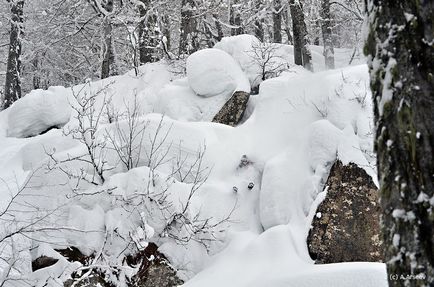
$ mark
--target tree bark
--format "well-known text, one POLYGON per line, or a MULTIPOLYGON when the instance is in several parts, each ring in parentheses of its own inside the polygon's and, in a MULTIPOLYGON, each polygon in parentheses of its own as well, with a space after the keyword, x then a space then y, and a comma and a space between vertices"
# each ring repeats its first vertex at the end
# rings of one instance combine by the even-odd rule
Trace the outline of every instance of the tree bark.
POLYGON ((273 3, 274 8, 273 15, 273 39, 274 43, 282 43, 282 36, 281 32, 282 28, 281 24, 282 22, 282 5, 281 0, 274 0, 273 3))
POLYGON ((241 14, 240 12, 241 8, 241 4, 240 0, 232 0, 230 6, 230 25, 234 26, 234 28, 231 28, 231 34, 232 36, 239 35, 244 33, 242 26, 241 14))
POLYGON ((366 11, 368 15, 368 34, 364 51, 368 58, 374 104, 374 111, 376 126, 376 134, 375 147, 377 154, 378 174, 380 182, 380 202, 382 209, 382 230, 385 246, 385 255, 390 286, 434 286, 434 117, 434 91, 433 1, 405 0, 365 0, 366 11))
POLYGON ((9 47, 8 54, 6 77, 5 81, 4 96, 5 97, 3 105, 5 109, 12 105, 12 103, 21 98, 21 62, 22 44, 23 26, 24 20, 23 16, 24 0, 9 0, 11 12, 11 26, 9 47))
POLYGON ((195 0, 182 0, 181 5, 181 29, 179 51, 179 55, 190 54, 198 50, 199 48, 198 21, 198 20, 195 16, 198 7, 195 0))
POLYGON ((288 44, 293 44, 293 38, 291 32, 291 18, 289 14, 290 13, 288 8, 284 8, 286 9, 283 12, 284 24, 284 28, 287 38, 288 44))
POLYGON ((115 75, 118 73, 115 65, 115 56, 113 46, 113 31, 112 18, 110 14, 113 12, 113 7, 114 3, 113 0, 108 0, 104 3, 103 8, 110 15, 102 15, 103 19, 103 35, 102 54, 101 77, 101 79, 107 78, 107 77, 115 75))
POLYGON ((289 0, 293 29, 294 55, 294 61, 296 65, 303 65, 307 69, 313 71, 312 58, 309 46, 306 24, 304 18, 303 8, 301 2, 298 0, 289 0))
POLYGON ((262 42, 264 41, 264 20, 262 16, 261 10, 263 9, 263 0, 255 0, 255 5, 256 19, 254 23, 254 32, 256 37, 262 42))
POLYGON ((327 69, 335 69, 334 56, 334 51, 332 35, 332 21, 330 9, 330 0, 321 0, 321 26, 323 41, 323 46, 324 48, 323 53, 325 60, 325 65, 327 69))
POLYGON ((144 5, 139 5, 139 12, 140 20, 138 28, 139 50, 139 56, 140 64, 150 63, 158 61, 157 48, 159 44, 160 40, 160 36, 158 31, 156 31, 156 27, 158 23, 158 19, 156 13, 152 9, 151 4, 151 0, 139 0, 144 5))

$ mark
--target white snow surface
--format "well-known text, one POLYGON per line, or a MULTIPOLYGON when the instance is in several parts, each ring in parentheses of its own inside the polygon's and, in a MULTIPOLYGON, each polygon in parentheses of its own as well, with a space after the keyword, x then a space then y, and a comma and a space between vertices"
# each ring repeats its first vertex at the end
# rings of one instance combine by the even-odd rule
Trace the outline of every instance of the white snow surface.
POLYGON ((52 89, 47 90, 34 90, 20 100, 14 103, 10 108, 8 116, 8 121, 9 125, 7 131, 8 136, 13 137, 23 137, 34 136, 52 127, 61 127, 69 121, 71 113, 71 108, 64 94, 58 94, 52 89))
POLYGON ((227 53, 218 49, 205 49, 196 52, 189 56, 187 60, 187 64, 186 68, 188 81, 190 86, 197 95, 204 97, 210 97, 223 94, 228 95, 232 94, 235 91, 241 91, 250 92, 250 85, 247 78, 236 61, 227 53))
MULTIPOLYGON (((161 62, 142 66, 138 77, 131 73, 69 88, 55 87, 45 91, 34 91, 0 114, 0 211, 27 180, 31 184, 22 200, 30 211, 34 207, 52 212, 42 223, 56 228, 32 236, 33 240, 16 237, 26 249, 21 253, 23 263, 17 267, 15 276, 24 276, 35 286, 55 286, 79 266, 61 260, 51 267, 31 273, 29 262, 39 256, 28 248, 57 256, 53 248, 75 246, 86 254, 104 252, 105 261, 115 265, 121 264, 119 255, 134 251, 125 238, 132 238, 137 248, 145 247, 150 242, 156 242, 189 287, 216 286, 387 286, 385 266, 379 263, 349 263, 314 265, 307 252, 306 237, 317 206, 324 197, 324 184, 331 164, 337 157, 345 163, 356 162, 375 178, 375 159, 372 155, 372 118, 367 65, 361 65, 314 73, 296 68, 261 83, 258 95, 251 96, 248 115, 242 124, 234 128, 209 122, 230 95, 225 92, 254 77, 250 69, 246 49, 255 39, 251 36, 243 35, 224 39, 215 47, 228 52, 223 54, 214 49, 206 50, 201 57, 220 57, 242 67, 234 74, 212 61, 200 68, 201 61, 189 60, 190 72, 217 68, 215 74, 195 76, 206 76, 200 84, 189 74, 186 78, 174 72, 169 63, 161 62), (78 126, 77 115, 65 106, 54 110, 53 103, 77 105, 75 95, 99 93, 94 106, 98 112, 108 98, 119 114, 125 113, 136 101, 139 105, 138 125, 146 127, 140 148, 136 150, 137 166, 127 171, 112 148, 99 153, 107 167, 105 183, 97 186, 66 175, 63 169, 92 178, 94 173, 91 165, 78 161, 62 161, 86 153, 86 147, 67 133, 78 126), (230 220, 222 224, 214 235, 220 240, 210 242, 208 249, 194 240, 182 245, 162 233, 166 218, 163 213, 148 202, 150 209, 140 208, 147 185, 155 193, 166 189, 173 213, 182 210, 193 184, 176 176, 169 181, 163 180, 173 172, 174 160, 165 161, 152 172, 147 155, 153 146, 149 141, 160 127, 162 131, 156 140, 167 137, 161 146, 171 160, 181 155, 187 163, 194 164, 198 150, 206 149, 201 166, 210 168, 209 177, 194 196, 187 213, 217 222, 230 215, 230 220), (40 121, 40 111, 31 108, 33 101, 41 107, 44 100, 48 102, 43 112, 45 119, 40 121), (53 169, 48 154, 60 161, 62 169, 53 169), (53 125, 65 126, 37 136, 21 138, 38 134, 53 125), (219 76, 229 80, 217 89, 213 85, 219 76), (245 78, 238 75, 241 69, 245 78), (40 239, 48 243, 40 245, 40 239)), ((121 117, 119 123, 110 123, 108 113, 103 113, 96 134, 96 141, 109 144, 106 137, 127 130, 128 122, 121 117)), ((318 52, 314 59, 314 66, 323 66, 323 57, 318 52)), ((350 57, 345 52, 336 61, 343 64, 350 57)), ((0 261, 0 279, 7 266, 0 261)), ((10 226, 0 226, 0 236, 6 232, 10 226)), ((24 213, 22 220, 29 220, 30 213, 24 213)), ((135 271, 125 268, 126 273, 135 271)))

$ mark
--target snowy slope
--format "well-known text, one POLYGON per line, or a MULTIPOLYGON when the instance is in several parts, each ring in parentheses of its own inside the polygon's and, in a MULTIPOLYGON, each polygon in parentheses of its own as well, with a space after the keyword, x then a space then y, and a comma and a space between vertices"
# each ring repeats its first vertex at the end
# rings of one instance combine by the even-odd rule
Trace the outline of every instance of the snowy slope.
MULTIPOLYGON (((198 63, 190 62, 186 77, 174 72, 169 64, 162 62, 143 66, 138 77, 131 73, 70 88, 54 87, 47 91, 34 92, 37 102, 58 96, 67 100, 71 106, 77 108, 84 96, 96 94, 93 113, 101 113, 101 120, 96 129, 95 140, 99 143, 108 143, 108 135, 115 137, 118 131, 127 129, 129 123, 120 116, 118 124, 110 119, 113 114, 126 114, 138 102, 137 125, 146 127, 138 153, 137 167, 127 171, 113 149, 104 149, 98 154, 109 168, 105 174, 106 182, 98 186, 69 177, 61 170, 52 168, 53 163, 49 155, 61 162, 62 169, 92 176, 92 167, 85 163, 67 160, 86 152, 85 146, 70 133, 79 126, 76 110, 72 109, 70 116, 62 109, 52 111, 58 97, 36 111, 27 108, 31 101, 25 97, 0 114, 0 177, 6 184, 0 185, 0 194, 8 194, 0 202, 4 206, 20 185, 30 178, 32 189, 26 201, 43 210, 55 209, 53 216, 47 216, 47 222, 63 228, 34 235, 36 240, 25 243, 32 247, 39 246, 38 240, 50 239, 51 247, 77 246, 85 255, 104 250, 107 263, 120 264, 117 255, 130 249, 123 238, 133 237, 136 243, 157 242, 183 279, 191 279, 184 286, 387 286, 383 264, 369 263, 346 263, 316 266, 309 257, 305 243, 313 212, 324 194, 321 193, 330 166, 337 157, 345 163, 356 162, 375 178, 372 151, 372 119, 367 67, 362 65, 314 73, 294 68, 262 83, 258 94, 251 97, 250 110, 243 124, 235 128, 209 122, 228 98, 232 89, 245 88, 248 79, 252 80, 254 73, 245 53, 247 41, 240 41, 239 36, 225 39, 215 47, 227 52, 219 56, 223 60, 229 56, 227 66, 240 64, 241 69, 222 78, 229 81, 208 94, 212 97, 201 97, 201 91, 213 86, 213 81, 221 81, 219 72, 198 85, 195 80, 206 67, 195 67, 198 63), (154 170, 146 156, 152 148, 151 140, 159 128, 163 131, 158 135, 167 158, 176 158, 178 154, 187 155, 187 162, 194 163, 198 150, 205 151, 202 165, 211 171, 208 178, 191 200, 187 213, 217 222, 230 214, 230 219, 215 230, 217 241, 212 241, 206 248, 195 240, 180 245, 168 236, 162 236, 165 217, 155 209, 137 210, 136 206, 142 203, 137 195, 147 185, 153 193, 164 189, 174 211, 182 210, 193 184, 174 177, 170 183, 164 180, 173 170, 173 161, 165 161, 154 170), (10 137, 24 134, 10 131, 22 130, 43 131, 53 126, 64 126, 27 139, 10 137), (58 118, 59 113, 68 119, 35 121, 36 113, 43 112, 50 120, 58 118), (193 68, 193 76, 187 75, 193 68), (111 249, 103 249, 107 243, 111 249)), ((314 57, 314 64, 321 67, 323 59, 319 52, 314 57)), ((21 271, 28 274, 30 253, 21 271)), ((346 52, 339 61, 343 64, 349 56, 346 52)), ((33 281, 48 280, 34 274, 33 281)), ((218 63, 216 70, 224 70, 224 63, 218 63)), ((293 47, 283 46, 281 51, 290 51, 293 47)), ((43 252, 51 252, 49 247, 43 246, 43 252)))

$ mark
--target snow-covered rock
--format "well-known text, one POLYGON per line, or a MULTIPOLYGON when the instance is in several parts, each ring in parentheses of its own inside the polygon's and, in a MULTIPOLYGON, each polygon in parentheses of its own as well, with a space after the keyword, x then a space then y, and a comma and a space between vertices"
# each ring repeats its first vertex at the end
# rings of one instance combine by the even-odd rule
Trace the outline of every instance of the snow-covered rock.
POLYGON ((312 169, 315 170, 319 166, 324 166, 334 161, 336 158, 338 150, 338 145, 340 141, 343 134, 341 130, 336 127, 327 120, 320 120, 313 123, 309 126, 307 146, 307 150, 309 162, 312 169))
POLYGON ((52 127, 61 127, 69 121, 71 113, 71 109, 67 97, 63 94, 57 94, 50 90, 34 90, 17 101, 11 106, 8 115, 8 126, 7 135, 10 137, 18 137, 20 138, 34 136, 39 134, 52 127))
POLYGON ((259 46, 261 42, 253 35, 244 34, 231 37, 225 37, 213 47, 224 51, 233 57, 238 63, 241 67, 243 71, 247 74, 251 83, 253 83, 259 72, 258 67, 254 63, 252 57, 253 47, 259 46))
POLYGON ((205 49, 194 53, 187 58, 187 75, 189 84, 193 91, 200 96, 205 97, 211 97, 223 94, 231 94, 235 91, 239 91, 250 92, 250 83, 237 63, 230 55, 223 51, 218 49, 205 49))

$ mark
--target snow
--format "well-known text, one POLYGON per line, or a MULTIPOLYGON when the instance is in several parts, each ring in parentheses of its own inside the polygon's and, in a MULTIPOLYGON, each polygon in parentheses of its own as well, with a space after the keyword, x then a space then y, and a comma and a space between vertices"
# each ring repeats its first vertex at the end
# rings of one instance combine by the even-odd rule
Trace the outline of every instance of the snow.
POLYGON ((56 94, 55 91, 49 89, 48 91, 40 90, 34 90, 19 101, 15 102, 10 109, 8 116, 8 120, 9 124, 7 134, 10 137, 25 137, 34 136, 43 132, 52 127, 61 127, 69 121, 71 113, 71 108, 66 97, 61 94, 56 94))
POLYGON ((247 78, 239 66, 231 56, 222 50, 214 49, 205 49, 196 52, 189 56, 187 60, 187 64, 186 68, 188 81, 190 86, 197 95, 204 97, 211 97, 223 94, 230 95, 235 91, 241 91, 250 92, 250 86, 247 78))
POLYGON ((294 240, 292 231, 288 226, 280 225, 270 229, 260 235, 254 235, 247 233, 237 235, 229 247, 213 260, 210 266, 203 272, 182 286, 188 287, 205 286, 216 287, 225 286, 229 287, 260 286, 347 286, 374 287, 388 286, 384 265, 379 263, 345 263, 321 265, 313 265, 303 260, 298 253, 292 246, 294 240))
MULTIPOLYGON (((376 180, 373 150, 373 129, 367 66, 361 65, 314 73, 292 66, 278 77, 261 82, 258 95, 252 95, 244 122, 235 128, 210 122, 235 89, 250 90, 250 86, 256 84, 257 70, 247 52, 257 40, 253 36, 241 35, 224 39, 213 48, 197 52, 187 59, 187 76, 175 72, 172 64, 163 61, 142 66, 137 77, 133 72, 69 88, 54 87, 46 91, 36 90, 17 101, 11 108, 0 112, 0 178, 7 182, 9 189, 0 184, 0 193, 9 195, 0 200, 0 206, 4 206, 19 186, 29 178, 31 196, 25 198, 38 210, 54 210, 45 223, 60 228, 35 235, 28 243, 39 254, 47 254, 60 259, 53 267, 32 273, 36 286, 45 284, 54 278, 64 278, 79 267, 58 257, 53 248, 75 246, 87 254, 104 252, 105 263, 118 264, 120 259, 144 247, 150 242, 156 242, 189 287, 208 286, 387 286, 385 266, 378 263, 347 263, 314 265, 307 252, 306 237, 318 205, 325 196, 324 185, 330 166, 337 158, 346 163, 354 162, 362 167, 376 180), (138 164, 129 170, 121 163, 107 135, 128 132, 128 120, 121 115, 117 123, 110 123, 108 113, 102 113, 100 125, 96 128, 95 141, 106 144, 100 154, 106 167, 104 184, 97 186, 64 173, 69 170, 78 175, 95 176, 90 163, 67 160, 86 153, 86 147, 67 133, 78 126, 77 112, 70 109, 70 105, 77 106, 77 98, 99 93, 94 102, 95 111, 102 111, 108 99, 113 112, 123 115, 138 103, 137 124, 146 128, 142 136, 133 140, 138 164), (179 175, 172 176, 177 158, 185 159, 184 173, 196 161, 198 150, 205 150, 201 165, 211 173, 192 198, 185 215, 190 220, 195 217, 215 223, 230 215, 230 219, 212 231, 217 239, 206 246, 193 240, 181 245, 168 235, 165 225, 170 215, 184 210, 193 182, 182 181, 179 175), (160 155, 167 159, 155 167, 149 158, 153 138, 161 123, 161 132, 156 138, 161 144, 160 155), (155 196, 164 191, 167 207, 164 212, 145 196, 148 192, 155 196), (55 168, 49 153, 61 163, 55 168), (54 125, 60 128, 38 135, 54 125), (48 238, 50 243, 42 246, 39 241, 48 238)), ((337 62, 343 65, 352 51, 336 51, 337 62)), ((314 67, 321 67, 324 61, 321 50, 313 53, 314 67)), ((278 50, 291 59, 291 46, 281 45, 278 50)), ((29 274, 28 265, 23 264, 19 269, 23 274, 29 274)), ((186 229, 170 230, 178 235, 185 235, 186 229)), ((25 253, 28 262, 31 253, 25 253)), ((0 227, 0 236, 5 230, 0 227)))

